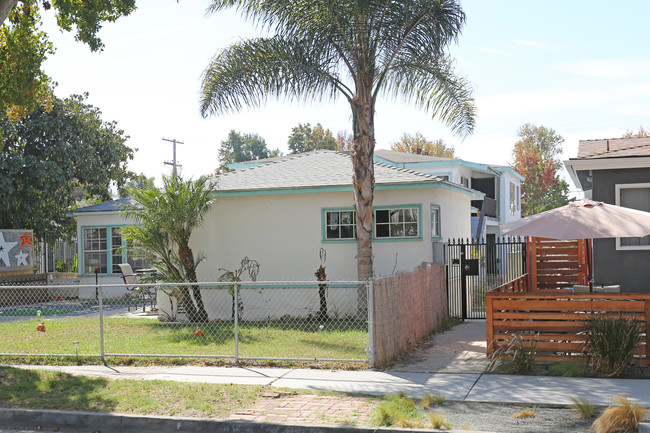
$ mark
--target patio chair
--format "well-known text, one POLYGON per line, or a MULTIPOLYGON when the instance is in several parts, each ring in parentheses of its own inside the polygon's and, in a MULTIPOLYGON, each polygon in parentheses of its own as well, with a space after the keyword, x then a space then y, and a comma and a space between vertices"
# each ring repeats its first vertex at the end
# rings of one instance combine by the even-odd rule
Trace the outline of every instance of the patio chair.
POLYGON ((150 299, 153 307, 153 298, 149 287, 139 287, 136 274, 134 272, 130 264, 125 263, 123 264, 118 264, 124 283, 129 286, 125 287, 129 293, 127 293, 128 305, 128 311, 130 311, 131 299, 135 300, 135 309, 137 310, 140 299, 143 303, 143 313, 145 310, 147 299, 150 299))

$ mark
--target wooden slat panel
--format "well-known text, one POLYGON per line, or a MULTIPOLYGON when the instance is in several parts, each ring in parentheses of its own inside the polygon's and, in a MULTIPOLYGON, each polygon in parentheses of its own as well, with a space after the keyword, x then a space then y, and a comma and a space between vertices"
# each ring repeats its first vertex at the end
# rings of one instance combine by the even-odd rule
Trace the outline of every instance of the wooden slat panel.
POLYGON ((556 332, 561 331, 572 332, 574 333, 587 331, 588 327, 586 323, 582 322, 550 321, 499 321, 493 323, 493 328, 495 332, 500 331, 506 331, 519 332, 523 331, 540 332, 556 332))
POLYGON ((560 261, 548 261, 538 262, 537 268, 541 270, 569 269, 577 269, 578 265, 578 261, 569 261, 564 260, 560 261))
POLYGON ((633 312, 645 312, 645 303, 642 301, 604 301, 574 300, 559 300, 555 301, 549 300, 536 300, 532 301, 526 300, 511 300, 493 299, 493 308, 497 310, 522 311, 561 311, 565 312, 578 311, 610 311, 633 312))

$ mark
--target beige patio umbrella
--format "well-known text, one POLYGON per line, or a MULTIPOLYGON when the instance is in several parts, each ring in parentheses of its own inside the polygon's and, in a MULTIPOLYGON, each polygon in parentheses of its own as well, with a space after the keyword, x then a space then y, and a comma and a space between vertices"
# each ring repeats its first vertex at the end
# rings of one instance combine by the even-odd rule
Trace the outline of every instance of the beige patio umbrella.
MULTIPOLYGON (((561 240, 625 237, 642 237, 650 235, 650 213, 628 208, 590 200, 582 200, 570 203, 565 206, 553 209, 501 225, 503 234, 546 238, 561 240)), ((592 274, 593 264, 589 246, 587 252, 587 257, 589 272, 588 276, 590 291, 593 286, 592 274)))
POLYGON ((625 237, 642 237, 650 235, 650 213, 605 203, 589 200, 583 200, 570 203, 565 206, 553 209, 500 225, 504 235, 513 235, 539 237, 562 240, 625 237))

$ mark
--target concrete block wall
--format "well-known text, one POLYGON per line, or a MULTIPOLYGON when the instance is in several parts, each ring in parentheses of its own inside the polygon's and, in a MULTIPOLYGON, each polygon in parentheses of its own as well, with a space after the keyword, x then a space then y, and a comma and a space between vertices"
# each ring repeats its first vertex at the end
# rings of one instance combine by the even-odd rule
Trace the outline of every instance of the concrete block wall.
POLYGON ((433 264, 425 264, 417 268, 392 276, 374 280, 373 288, 374 298, 374 331, 375 361, 374 366, 380 368, 388 366, 402 354, 415 348, 422 339, 432 333, 441 319, 447 312, 447 302, 445 274, 444 266, 433 264))

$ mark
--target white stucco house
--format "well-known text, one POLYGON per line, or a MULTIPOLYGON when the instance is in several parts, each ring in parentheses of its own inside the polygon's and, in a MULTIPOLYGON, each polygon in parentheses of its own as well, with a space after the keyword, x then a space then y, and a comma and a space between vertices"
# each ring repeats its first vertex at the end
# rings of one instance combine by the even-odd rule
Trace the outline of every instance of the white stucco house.
MULTIPOLYGON (((316 151, 286 157, 254 167, 240 169, 214 178, 217 189, 217 197, 202 226, 194 231, 192 245, 195 252, 203 252, 208 260, 199 267, 199 278, 203 281, 214 281, 222 272, 219 268, 234 269, 246 255, 260 263, 259 280, 314 280, 314 272, 320 264, 319 252, 321 247, 327 251, 327 272, 329 280, 356 280, 356 250, 351 158, 346 152, 316 151)), ((434 245, 448 238, 470 237, 470 212, 472 200, 483 200, 483 194, 464 186, 431 175, 376 162, 375 169, 374 227, 373 246, 375 276, 384 276, 412 268, 424 262, 442 262, 434 245)), ((126 199, 75 209, 69 214, 77 218, 81 283, 94 283, 94 270, 96 266, 104 282, 121 282, 116 264, 128 261, 135 268, 147 266, 142 257, 133 256, 125 244, 120 235, 120 227, 130 223, 119 211, 126 199)))

